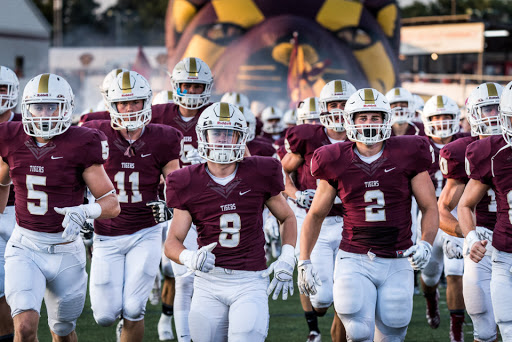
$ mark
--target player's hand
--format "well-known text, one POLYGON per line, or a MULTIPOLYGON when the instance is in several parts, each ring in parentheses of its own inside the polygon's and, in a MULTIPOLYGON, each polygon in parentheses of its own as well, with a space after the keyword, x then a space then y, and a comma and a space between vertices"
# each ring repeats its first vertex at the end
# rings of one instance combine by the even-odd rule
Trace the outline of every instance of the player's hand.
POLYGON ((302 191, 298 191, 295 193, 296 199, 296 204, 303 208, 309 209, 313 200, 316 190, 312 189, 307 189, 302 191))
POLYGON ((281 256, 269 266, 267 270, 262 273, 261 277, 268 277, 273 271, 274 276, 267 289, 267 295, 270 295, 273 291, 273 300, 277 299, 282 290, 282 299, 285 300, 288 298, 288 291, 292 296, 294 292, 293 283, 293 274, 295 263, 294 247, 286 243, 282 248, 281 256))
POLYGON ((314 269, 311 260, 299 260, 298 265, 298 286, 300 294, 307 295, 305 296, 315 295, 317 292, 316 286, 321 286, 322 284, 320 278, 314 269))
POLYGON ((462 259, 463 257, 463 252, 462 247, 458 242, 455 237, 452 237, 448 235, 446 235, 445 237, 444 235, 443 247, 443 251, 445 255, 446 255, 448 259, 462 259))
POLYGON ((464 255, 469 255, 470 259, 476 263, 481 261, 485 255, 486 251, 486 246, 489 240, 482 240, 476 230, 472 230, 467 234, 465 238, 466 242, 465 246, 464 255))
POLYGON ((280 235, 279 228, 279 224, 274 216, 268 216, 266 220, 263 228, 265 233, 269 238, 269 239, 278 240, 280 235))
POLYGON ((206 159, 202 158, 199 154, 198 150, 197 149, 193 149, 189 151, 188 151, 185 156, 187 159, 192 165, 206 162, 206 159))
POLYGON ((165 201, 161 200, 154 200, 156 201, 151 201, 145 204, 148 206, 152 208, 154 218, 157 223, 160 223, 165 222, 173 218, 173 209, 168 207, 167 206, 165 201))
POLYGON ((420 242, 406 250, 403 255, 404 257, 408 257, 409 262, 414 270, 422 270, 428 263, 430 259, 432 251, 432 246, 428 242, 421 240, 420 242))
POLYGON ((218 242, 214 242, 195 251, 188 250, 186 249, 181 252, 179 256, 179 259, 181 263, 191 270, 195 270, 207 273, 212 270, 215 266, 215 255, 211 252, 216 246, 218 242))
POLYGON ((86 221, 84 224, 84 225, 80 230, 80 235, 86 246, 93 237, 94 229, 94 225, 86 221))
POLYGON ((61 236, 67 241, 74 241, 78 236, 81 230, 84 226, 87 218, 87 216, 81 205, 73 207, 66 207, 62 208, 54 207, 55 212, 65 216, 62 222, 62 227, 65 229, 61 236))

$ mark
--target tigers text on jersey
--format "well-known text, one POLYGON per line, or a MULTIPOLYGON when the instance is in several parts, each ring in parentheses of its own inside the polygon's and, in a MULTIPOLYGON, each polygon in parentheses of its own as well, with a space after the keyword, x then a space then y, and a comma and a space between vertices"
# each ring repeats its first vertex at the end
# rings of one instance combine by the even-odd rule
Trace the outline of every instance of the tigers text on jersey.
POLYGON ((427 171, 433 161, 433 156, 427 139, 419 136, 392 137, 385 141, 382 155, 376 160, 369 164, 362 161, 354 151, 355 142, 346 142, 323 146, 315 151, 312 161, 312 173, 316 178, 326 180, 336 188, 345 208, 344 217, 344 225, 340 249, 347 252, 365 254, 369 251, 380 257, 394 257, 401 256, 402 251, 412 246, 411 235, 411 179, 423 171, 427 171))
POLYGON ((69 207, 79 205, 83 203, 86 186, 82 176, 85 169, 95 164, 103 164, 108 155, 108 144, 107 139, 103 133, 92 129, 80 127, 71 127, 65 132, 56 136, 43 146, 38 146, 33 138, 25 134, 22 122, 7 122, 0 125, 0 155, 9 164, 10 172, 16 193, 15 204, 16 216, 18 225, 24 228, 40 232, 55 233, 63 231, 62 224, 63 216, 54 211, 54 207, 69 207))
POLYGON ((102 235, 113 236, 131 234, 142 229, 154 226, 156 224, 150 207, 146 206, 147 202, 158 199, 158 188, 163 167, 169 162, 180 157, 180 143, 182 136, 178 130, 164 125, 152 124, 145 126, 142 135, 132 145, 135 156, 129 156, 125 154, 129 146, 128 141, 122 136, 120 132, 111 128, 110 121, 102 120, 96 120, 84 123, 84 127, 96 128, 104 133, 108 137, 109 151, 109 156, 104 166, 109 177, 116 189, 121 209, 120 215, 112 219, 95 220, 95 232, 102 235))
MULTIPOLYGON (((444 178, 455 179, 465 184, 469 181, 465 168, 465 154, 467 146, 480 138, 469 136, 467 137, 460 138, 448 144, 441 149, 439 162, 444 178)), ((496 223, 496 207, 495 194, 493 190, 489 188, 488 192, 477 205, 475 212, 476 212, 476 218, 477 226, 482 226, 492 231, 496 223)))
MULTIPOLYGON (((435 162, 431 165, 428 171, 436 192, 436 197, 439 198, 442 190, 446 183, 446 181, 440 169, 439 163, 439 159, 440 149, 434 142, 431 137, 427 137, 434 151, 435 158, 435 162)), ((461 138, 468 136, 468 133, 459 132, 452 136, 451 142, 455 141, 461 138)))
MULTIPOLYGON (((298 168, 302 169, 300 173, 297 173, 296 186, 298 190, 315 189, 317 188, 317 179, 312 175, 311 168, 311 160, 316 149, 325 145, 330 145, 331 143, 325 131, 324 125, 314 125, 305 124, 289 128, 286 135, 285 143, 285 147, 288 153, 292 153, 299 154, 304 160, 303 164, 298 168)), ((343 206, 340 204, 335 204, 327 216, 343 216, 343 206)))
POLYGON ((512 218, 511 214, 512 202, 512 179, 510 176, 512 173, 512 148, 508 146, 501 135, 496 135, 476 141, 468 145, 466 152, 466 157, 468 165, 466 167, 470 178, 477 180, 484 184, 489 185, 495 192, 497 208, 497 214, 496 223, 493 234, 493 240, 492 245, 498 250, 503 252, 512 253, 512 218))
POLYGON ((198 237, 197 241, 200 248, 214 242, 219 242, 213 252, 216 257, 215 265, 221 267, 235 270, 258 271, 266 269, 266 262, 264 249, 265 241, 262 225, 262 215, 264 204, 269 198, 280 194, 284 189, 282 169, 280 162, 272 157, 248 157, 237 163, 237 168, 235 178, 224 186, 215 182, 206 171, 207 164, 194 165, 175 171, 166 178, 167 206, 187 211, 191 214, 192 220, 197 228, 198 237))

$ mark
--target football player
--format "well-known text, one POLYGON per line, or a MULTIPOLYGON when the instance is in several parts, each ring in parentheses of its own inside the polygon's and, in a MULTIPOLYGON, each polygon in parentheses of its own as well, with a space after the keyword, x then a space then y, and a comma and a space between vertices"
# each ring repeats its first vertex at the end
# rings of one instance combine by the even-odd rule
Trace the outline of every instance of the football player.
POLYGON ((272 157, 276 156, 276 151, 272 144, 269 140, 264 138, 260 136, 256 136, 256 119, 249 107, 238 106, 239 110, 243 113, 247 123, 248 134, 246 146, 249 151, 250 155, 264 156, 268 156, 272 157))
POLYGON ((414 116, 412 120, 415 124, 418 123, 422 124, 422 121, 421 114, 424 108, 425 102, 421 96, 417 94, 413 94, 414 106, 415 115, 414 116))
MULTIPOLYGON (((8 191, 10 190, 6 207, 0 216, 1 220, 0 227, 0 341, 4 338, 7 342, 9 338, 13 338, 13 324, 9 307, 6 301, 4 291, 4 284, 5 274, 4 267, 5 261, 4 256, 6 244, 10 237, 14 228, 15 223, 14 196, 13 185, 9 186, 9 182, 2 185, 2 191, 8 191)), ((15 73, 10 69, 4 66, 0 66, 0 122, 21 121, 21 115, 13 111, 17 106, 19 94, 19 82, 15 73)), ((5 163, 3 167, 9 167, 5 163)), ((0 159, 0 164, 4 163, 0 159)))
MULTIPOLYGON (((422 290, 427 303, 426 319, 432 329, 438 328, 440 320, 438 301, 439 297, 438 284, 444 268, 447 284, 446 294, 447 306, 450 312, 450 337, 456 341, 461 340, 455 337, 462 335, 464 316, 464 302, 462 288, 462 278, 464 267, 464 262, 461 254, 455 256, 447 250, 451 246, 457 245, 462 246, 464 240, 447 234, 439 230, 434 242, 432 256, 429 263, 422 272, 420 277, 422 290)), ((453 99, 443 95, 436 95, 427 100, 422 113, 422 119, 424 124, 425 132, 434 151, 435 161, 428 170, 438 199, 446 181, 443 176, 439 163, 439 154, 442 147, 451 142, 468 135, 468 133, 459 132, 459 108, 453 99)))
MULTIPOLYGON (((448 144, 441 149, 439 162, 440 168, 446 183, 439 197, 438 204, 440 216, 440 228, 447 233, 460 238, 464 237, 457 220, 451 212, 455 209, 469 180, 465 170, 465 154, 467 146, 474 141, 494 135, 501 135, 498 113, 499 100, 503 87, 496 83, 483 83, 474 89, 469 96, 466 105, 473 135, 458 139, 448 144)), ((488 246, 484 258, 478 263, 473 262, 467 253, 463 253, 462 246, 452 244, 450 240, 445 240, 448 253, 463 255, 464 259, 463 289, 464 303, 473 323, 473 333, 475 341, 496 341, 497 334, 490 294, 491 264, 492 246, 488 246)), ((496 223, 496 203, 494 191, 490 188, 475 208, 477 234, 484 240, 491 242, 494 227, 496 223)), ((455 336, 454 340, 462 340, 461 336, 455 336)))
MULTIPOLYGON (((357 90, 352 84, 344 80, 335 80, 326 84, 321 91, 319 102, 316 98, 308 98, 299 104, 298 113, 299 122, 304 123, 288 130, 286 136, 285 145, 287 153, 282 159, 282 165, 287 177, 285 191, 289 198, 295 200, 294 210, 297 220, 298 234, 300 238, 300 229, 309 209, 317 187, 317 182, 311 173, 311 161, 315 150, 322 146, 342 142, 347 139, 342 116, 346 101, 357 90), (321 125, 306 124, 317 120, 321 125), (295 173, 295 181, 291 175, 295 173)), ((317 289, 317 293, 309 298, 301 293, 301 303, 309 329, 308 341, 322 341, 317 317, 323 317, 333 302, 332 289, 335 258, 341 238, 343 207, 339 198, 322 223, 320 235, 311 255, 311 263, 320 271, 319 276, 323 284, 317 289)), ((299 241, 297 241, 295 252, 298 258, 300 252, 299 241)), ((344 337, 345 333, 341 331, 335 335, 344 337)), ((336 326, 333 324, 333 332, 336 326)))
POLYGON ((397 86, 386 93, 386 97, 390 105, 392 113, 392 136, 409 135, 425 135, 423 124, 420 122, 414 121, 415 115, 415 101, 413 95, 407 90, 397 86))
POLYGON ((274 300, 282 290, 284 300, 293 292, 293 271, 295 266, 294 247, 296 236, 296 219, 281 193, 284 188, 281 164, 274 158, 256 156, 243 158, 247 136, 246 120, 236 106, 222 102, 211 105, 200 116, 197 127, 198 151, 208 163, 195 165, 174 172, 166 179, 167 205, 175 209, 164 251, 168 257, 195 272, 194 291, 189 318, 191 337, 195 342, 212 341, 264 341, 268 332, 269 316, 267 295, 273 292, 274 300), (267 270, 264 248, 265 243, 262 226, 262 211, 265 204, 281 223, 282 254, 267 270), (193 251, 185 248, 183 243, 192 222, 197 226, 199 250, 193 251), (269 286, 268 275, 273 272, 275 276, 269 286))
POLYGON ((505 86, 501 96, 499 107, 500 111, 499 118, 502 131, 502 135, 493 135, 485 139, 478 140, 470 144, 466 150, 466 170, 470 179, 464 190, 458 206, 458 220, 461 230, 465 237, 465 252, 473 262, 485 265, 488 248, 492 250, 491 260, 492 266, 490 285, 490 293, 495 321, 498 325, 503 341, 512 341, 512 305, 510 294, 512 287, 512 245, 511 240, 512 225, 510 215, 512 211, 511 204, 512 183, 510 182, 512 151, 512 81, 505 86), (497 211, 496 224, 491 237, 478 227, 478 214, 475 221, 475 209, 482 198, 487 195, 490 189, 494 191, 496 198, 497 211), (488 245, 492 241, 492 248, 488 245))
POLYGON ((297 125, 297 109, 293 108, 295 109, 290 109, 285 112, 283 118, 283 122, 287 128, 293 127, 297 125))
POLYGON ((286 133, 286 128, 284 124, 283 119, 284 114, 279 108, 272 106, 268 106, 262 111, 261 115, 261 119, 263 123, 261 136, 271 141, 275 145, 278 140, 282 139, 284 142, 284 137, 286 133))
POLYGON ((434 188, 427 172, 433 160, 430 144, 425 138, 417 136, 391 137, 391 109, 384 95, 374 89, 368 88, 359 90, 348 98, 344 111, 344 125, 347 136, 351 141, 323 146, 315 151, 312 160, 311 172, 319 181, 311 207, 302 226, 298 272, 299 291, 312 296, 323 283, 311 262, 311 254, 322 227, 322 222, 331 209, 338 194, 344 206, 344 221, 343 234, 336 259, 333 296, 335 309, 344 325, 348 341, 404 341, 413 308, 413 269, 422 269, 428 262, 439 221, 434 188), (413 246, 411 239, 411 197, 414 193, 422 214, 422 240, 413 246))
POLYGON ((6 277, 5 290, 7 301, 11 308, 14 323, 16 339, 22 341, 37 341, 37 330, 41 305, 44 297, 47 310, 49 327, 54 341, 76 341, 75 325, 84 305, 87 287, 86 258, 84 245, 79 235, 87 219, 112 219, 120 213, 119 204, 112 184, 102 166, 108 156, 108 143, 104 134, 98 131, 80 127, 70 127, 74 104, 74 95, 66 79, 54 74, 41 74, 30 80, 24 90, 22 100, 22 122, 11 122, 0 124, 0 156, 8 163, 16 194, 15 203, 16 225, 5 251, 5 269, 6 277), (96 199, 95 203, 83 204, 86 185, 96 199))
POLYGON ((145 204, 158 199, 158 188, 161 175, 166 176, 178 168, 182 135, 179 131, 169 126, 150 124, 152 92, 148 82, 143 76, 133 71, 126 71, 119 74, 115 80, 111 82, 106 98, 109 108, 111 120, 95 120, 84 123, 84 127, 96 128, 107 136, 109 147, 109 157, 105 164, 105 169, 110 179, 114 183, 121 207, 121 214, 114 219, 107 221, 95 221, 94 251, 91 266, 91 276, 90 287, 91 305, 96 322, 102 326, 109 326, 121 316, 124 322, 120 341, 142 341, 144 332, 144 315, 147 300, 159 268, 161 253, 162 226, 155 223, 151 208, 145 204))

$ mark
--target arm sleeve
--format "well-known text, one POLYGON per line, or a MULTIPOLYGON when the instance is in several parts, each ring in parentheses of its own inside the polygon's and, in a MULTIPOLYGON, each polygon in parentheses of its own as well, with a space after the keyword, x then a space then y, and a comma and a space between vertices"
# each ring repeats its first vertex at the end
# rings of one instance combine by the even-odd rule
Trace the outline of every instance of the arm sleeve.
POLYGON ((492 176, 490 166, 490 149, 486 149, 487 138, 482 140, 473 142, 467 147, 466 152, 466 163, 465 167, 469 178, 477 180, 483 183, 483 184, 492 185, 492 176))
POLYGON ((104 164, 108 157, 109 151, 109 147, 107 138, 105 134, 97 129, 87 128, 90 132, 87 133, 88 140, 85 146, 87 152, 86 156, 83 160, 83 165, 84 169, 89 167, 95 164, 104 164))

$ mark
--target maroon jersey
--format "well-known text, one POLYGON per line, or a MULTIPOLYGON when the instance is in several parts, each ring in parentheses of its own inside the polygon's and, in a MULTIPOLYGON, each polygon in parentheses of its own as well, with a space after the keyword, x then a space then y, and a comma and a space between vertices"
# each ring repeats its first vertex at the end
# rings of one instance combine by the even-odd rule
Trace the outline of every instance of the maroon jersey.
POLYGON ((252 156, 266 156, 273 157, 276 152, 275 148, 272 145, 269 141, 260 137, 255 137, 254 139, 250 141, 246 144, 249 151, 252 156))
POLYGON ((79 121, 78 125, 81 126, 86 122, 90 121, 99 120, 109 120, 111 119, 110 114, 108 111, 102 111, 98 112, 93 112, 81 115, 79 119, 79 121))
POLYGON ((329 181, 332 186, 336 188, 345 208, 344 217, 344 226, 340 248, 348 252, 364 254, 371 252, 380 257, 396 257, 401 256, 403 251, 412 246, 411 235, 411 179, 421 172, 428 170, 432 161, 432 155, 427 139, 417 136, 392 137, 385 141, 382 155, 370 164, 364 163, 354 151, 355 143, 351 142, 345 142, 323 146, 315 151, 312 161, 312 173, 316 178, 329 181))
POLYGON ((86 186, 82 176, 84 170, 95 164, 103 164, 108 154, 108 144, 105 135, 99 131, 81 127, 71 127, 65 132, 54 137, 45 146, 38 146, 33 138, 25 134, 22 122, 7 122, 0 125, 0 156, 9 164, 10 172, 16 193, 15 204, 16 217, 18 225, 24 228, 36 231, 50 233, 63 232, 62 222, 64 217, 54 211, 54 207, 69 207, 83 204, 86 186))
POLYGON ((495 192, 497 208, 497 216, 496 224, 494 229, 492 245, 497 249, 508 253, 512 253, 512 228, 511 205, 512 183, 510 175, 512 174, 512 148, 508 146, 501 135, 495 135, 487 138, 475 141, 468 146, 466 151, 467 167, 469 178, 477 180, 491 187, 495 192))
POLYGON ((216 266, 237 270, 258 271, 266 268, 266 262, 264 249, 265 241, 262 225, 263 219, 262 215, 264 204, 269 198, 280 194, 284 189, 281 163, 273 157, 248 157, 237 163, 237 168, 235 178, 224 186, 214 182, 206 170, 206 164, 193 165, 176 171, 169 175, 166 180, 167 206, 188 211, 191 215, 193 222, 197 228, 199 248, 214 242, 219 242, 213 252, 216 257, 216 266))
MULTIPOLYGON (((15 203, 15 196, 14 185, 11 185, 8 199, 7 206, 13 206, 15 203)), ((19 113, 13 113, 13 114, 10 120, 8 121, 13 122, 17 122, 22 121, 22 115, 19 113)))
MULTIPOLYGON (((293 153, 298 154, 303 158, 304 162, 298 167, 302 170, 297 173, 296 186, 298 190, 317 189, 317 179, 312 175, 311 168, 311 162, 315 150, 322 146, 331 144, 331 143, 326 133, 326 129, 321 125, 316 125, 305 124, 289 128, 286 135, 285 146, 288 153, 293 153)), ((343 216, 343 208, 342 204, 335 204, 327 216, 343 216)))
POLYGON ((131 234, 142 229, 154 226, 156 224, 150 207, 146 206, 147 202, 158 199, 158 188, 163 167, 169 162, 180 157, 180 143, 182 136, 178 130, 164 125, 150 124, 144 127, 143 134, 132 145, 135 156, 129 156, 125 153, 129 147, 128 141, 122 136, 120 132, 111 128, 110 121, 102 120, 97 120, 84 123, 84 127, 96 128, 104 133, 108 137, 109 155, 104 167, 110 179, 115 186, 121 208, 121 214, 113 219, 95 220, 95 232, 102 235, 114 236, 131 234))
MULTIPOLYGON (((408 125, 408 127, 405 134, 403 135, 414 135, 425 136, 424 128, 424 124, 420 122, 409 122, 408 125)), ((391 132, 391 136, 396 136, 393 130, 391 132)))
MULTIPOLYGON (((441 148, 438 147, 430 137, 427 137, 434 152, 435 161, 430 167, 428 171, 431 179, 434 185, 435 190, 437 199, 439 197, 443 188, 446 183, 446 181, 440 169, 439 164, 439 156, 441 148)), ((467 137, 468 133, 459 132, 452 136, 452 142, 460 138, 467 137)))
POLYGON ((275 144, 281 139, 282 143, 284 143, 284 139, 286 135, 288 128, 286 128, 283 132, 274 134, 270 134, 265 132, 262 132, 260 136, 261 137, 269 141, 273 144, 275 144))
MULTIPOLYGON (((465 154, 467 146, 480 138, 469 136, 467 137, 460 138, 448 144, 441 149, 439 162, 444 178, 449 179, 455 179, 465 184, 469 181, 465 168, 465 154)), ((476 217, 477 225, 493 230, 496 223, 496 205, 495 194, 493 190, 489 189, 487 193, 478 204, 476 208, 476 217)))
POLYGON ((257 117, 256 118, 256 124, 255 135, 258 136, 262 133, 263 122, 257 117))

